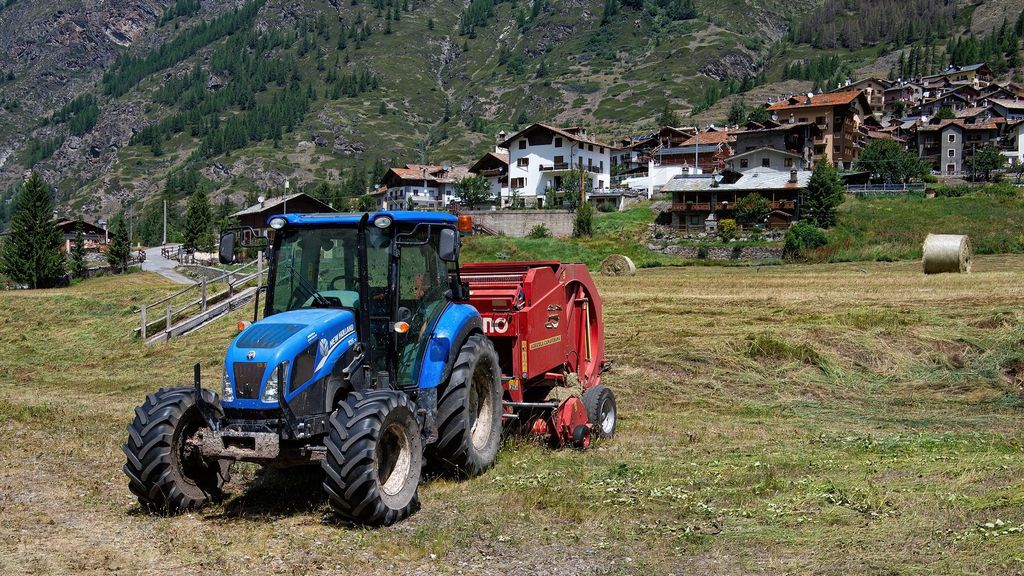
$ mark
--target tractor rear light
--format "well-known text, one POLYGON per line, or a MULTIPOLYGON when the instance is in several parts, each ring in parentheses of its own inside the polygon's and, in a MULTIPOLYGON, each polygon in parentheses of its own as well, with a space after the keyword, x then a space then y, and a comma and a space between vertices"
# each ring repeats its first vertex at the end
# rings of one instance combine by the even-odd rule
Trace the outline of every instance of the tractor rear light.
POLYGON ((224 402, 234 402, 234 394, 233 389, 226 366, 225 366, 222 379, 221 400, 224 402))
POLYGON ((280 387, 279 374, 284 375, 285 382, 287 379, 287 360, 273 369, 270 376, 267 380, 261 398, 262 402, 270 403, 274 403, 278 402, 280 387))
POLYGON ((410 327, 409 323, 404 321, 398 321, 393 324, 393 328, 396 333, 403 334, 407 333, 409 331, 410 327))
POLYGON ((457 228, 460 233, 469 233, 473 231, 473 226, 472 217, 468 215, 458 215, 458 221, 457 228))
POLYGON ((251 325, 251 322, 243 320, 238 322, 237 327, 238 332, 241 333, 251 325))

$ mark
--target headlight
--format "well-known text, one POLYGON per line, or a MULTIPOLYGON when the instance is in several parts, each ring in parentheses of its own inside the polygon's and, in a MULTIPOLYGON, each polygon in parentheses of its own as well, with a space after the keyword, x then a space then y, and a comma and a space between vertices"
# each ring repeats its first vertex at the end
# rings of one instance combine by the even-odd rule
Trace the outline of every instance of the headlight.
POLYGON ((392 218, 386 215, 382 215, 376 217, 373 221, 375 226, 381 229, 385 229, 392 225, 392 218))
POLYGON ((269 226, 276 230, 280 230, 286 225, 287 221, 284 217, 276 217, 269 220, 269 226))
POLYGON ((234 401, 234 397, 233 390, 227 369, 227 366, 225 366, 222 379, 221 402, 230 402, 234 401))
POLYGON ((281 373, 287 382, 287 360, 273 370, 265 385, 261 400, 268 403, 273 402, 278 402, 280 383, 278 377, 281 373))

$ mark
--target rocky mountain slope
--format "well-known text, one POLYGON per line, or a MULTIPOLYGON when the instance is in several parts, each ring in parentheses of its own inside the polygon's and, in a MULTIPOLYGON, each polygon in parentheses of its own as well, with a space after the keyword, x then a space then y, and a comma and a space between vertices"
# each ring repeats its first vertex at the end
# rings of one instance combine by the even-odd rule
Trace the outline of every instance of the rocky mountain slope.
MULTIPOLYGON (((584 125, 605 140, 652 127, 665 106, 706 121, 721 120, 730 93, 755 89, 743 96, 750 104, 769 94, 808 90, 813 82, 792 80, 779 84, 789 63, 818 56, 822 50, 796 42, 796 26, 810 18, 832 17, 838 27, 856 15, 828 12, 852 4, 847 0, 503 0, 4 0, 0 9, 0 50, 9 57, 0 62, 0 195, 32 166, 55 186, 64 212, 108 217, 124 209, 138 218, 161 197, 180 202, 199 186, 237 203, 259 191, 280 191, 287 178, 293 187, 318 184, 322 194, 338 198, 364 190, 375 164, 415 161, 471 161, 493 144, 495 133, 534 121, 584 125)), ((997 27, 1005 16, 1012 24, 1020 10, 1004 0, 978 0, 955 10, 948 34, 997 27)), ((893 48, 877 42, 835 49, 854 67, 876 65, 893 48)))

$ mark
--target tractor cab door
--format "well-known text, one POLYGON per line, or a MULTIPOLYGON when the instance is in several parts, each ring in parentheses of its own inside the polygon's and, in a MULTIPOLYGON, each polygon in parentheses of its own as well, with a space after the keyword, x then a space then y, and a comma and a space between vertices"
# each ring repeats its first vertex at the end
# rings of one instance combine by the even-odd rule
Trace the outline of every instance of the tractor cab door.
POLYGON ((439 228, 419 224, 411 235, 401 235, 398 246, 399 260, 399 270, 397 287, 399 318, 405 318, 409 325, 408 332, 396 335, 396 348, 398 352, 397 373, 397 384, 404 389, 418 386, 418 371, 434 325, 447 304, 446 292, 448 288, 448 265, 439 256, 439 228))

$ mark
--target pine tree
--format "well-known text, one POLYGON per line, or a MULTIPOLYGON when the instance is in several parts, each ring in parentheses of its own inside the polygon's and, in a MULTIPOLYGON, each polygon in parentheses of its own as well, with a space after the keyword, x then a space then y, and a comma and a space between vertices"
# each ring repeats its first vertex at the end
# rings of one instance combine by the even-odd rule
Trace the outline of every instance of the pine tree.
POLYGON ((832 164, 826 161, 821 161, 816 164, 802 201, 800 218, 819 228, 828 228, 836 223, 836 210, 842 202, 844 193, 844 187, 836 169, 832 164))
POLYGON ((80 222, 76 227, 75 234, 75 238, 71 246, 69 257, 69 271, 74 278, 80 278, 84 277, 87 267, 85 258, 86 254, 84 233, 80 222))
POLYGON ((33 172, 14 201, 7 237, 0 247, 0 272, 16 283, 26 285, 30 288, 44 288, 56 286, 64 274, 64 261, 60 249, 63 236, 53 220, 54 204, 46 184, 38 173, 33 172))
POLYGON ((124 217, 117 218, 111 231, 111 240, 107 254, 107 260, 112 269, 116 273, 124 272, 127 268, 131 249, 124 217))
POLYGON ((183 245, 186 250, 199 251, 211 251, 214 243, 212 232, 212 215, 210 205, 205 191, 197 190, 191 197, 188 204, 183 235, 183 245))

